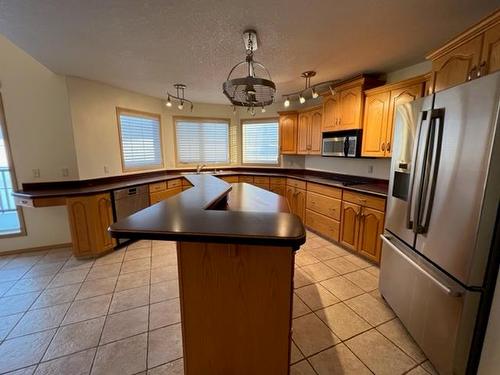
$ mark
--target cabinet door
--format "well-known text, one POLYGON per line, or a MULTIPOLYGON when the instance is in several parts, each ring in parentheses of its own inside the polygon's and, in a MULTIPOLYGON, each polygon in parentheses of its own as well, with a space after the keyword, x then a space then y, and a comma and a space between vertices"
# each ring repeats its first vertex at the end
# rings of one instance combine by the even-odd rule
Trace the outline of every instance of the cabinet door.
POLYGON ((108 228, 113 222, 113 216, 110 194, 100 194, 93 197, 94 199, 93 209, 95 209, 94 229, 96 233, 96 253, 104 252, 113 248, 117 241, 109 235, 108 228))
POLYGON ((397 105, 407 103, 412 101, 422 96, 424 92, 424 81, 422 83, 405 88, 397 89, 391 91, 390 95, 389 114, 386 137, 385 152, 385 156, 390 157, 392 154, 392 142, 394 126, 395 114, 395 110, 397 105))
POLYGON ((355 129, 359 129, 362 125, 360 119, 361 115, 362 101, 361 103, 362 95, 362 91, 361 86, 343 90, 340 93, 340 127, 342 130, 355 129))
POLYGON ((484 34, 481 63, 480 66, 481 74, 489 74, 494 72, 500 69, 500 22, 498 24, 487 30, 484 34))
POLYGON ((324 132, 337 130, 339 126, 339 94, 335 92, 335 95, 326 97, 323 103, 323 109, 322 130, 324 132))
POLYGON ((269 191, 270 189, 270 191, 282 196, 286 196, 285 187, 284 185, 270 185, 269 191))
POLYGON ((322 125, 322 112, 318 110, 312 112, 310 126, 310 143, 309 154, 321 155, 322 137, 321 127, 322 125))
POLYGON ((386 137, 389 114, 389 108, 390 92, 389 91, 367 96, 365 100, 362 147, 362 156, 381 157, 385 156, 386 144, 386 137))
POLYGON ((364 207, 363 207, 361 215, 358 249, 360 253, 374 261, 378 262, 380 261, 381 243, 380 234, 383 234, 384 218, 384 213, 379 211, 364 207))
POLYGON ((91 198, 90 196, 85 196, 81 197, 71 197, 67 199, 67 206, 74 256, 90 256, 93 252, 92 229, 90 224, 91 220, 91 210, 89 210, 89 205, 91 198))
POLYGON ((342 202, 341 225, 340 242, 351 249, 356 250, 358 245, 359 223, 359 217, 361 206, 346 202, 342 202))
POLYGON ((304 222, 305 215, 306 197, 306 191, 301 189, 296 188, 295 191, 295 211, 294 213, 301 218, 302 222, 304 222))
POLYGON ((447 54, 437 59, 432 62, 433 80, 433 93, 462 83, 467 82, 470 72, 478 69, 483 36, 480 35, 475 38, 465 43, 451 51, 447 54))
POLYGON ((295 188, 291 187, 286 187, 286 196, 290 210, 291 214, 295 212, 295 188))
POLYGON ((309 151, 309 133, 310 123, 311 117, 309 112, 304 112, 299 114, 298 120, 297 137, 297 154, 307 154, 309 151))
POLYGON ((280 148, 282 154, 296 154, 297 150, 297 142, 296 144, 297 136, 297 114, 291 114, 287 115, 280 115, 280 148))

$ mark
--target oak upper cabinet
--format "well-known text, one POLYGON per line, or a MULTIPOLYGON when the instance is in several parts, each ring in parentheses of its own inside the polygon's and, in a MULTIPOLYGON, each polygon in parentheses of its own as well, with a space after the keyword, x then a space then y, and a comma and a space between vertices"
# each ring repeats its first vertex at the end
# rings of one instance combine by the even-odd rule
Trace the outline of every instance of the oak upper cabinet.
POLYGON ((392 153, 392 140, 396 109, 397 105, 409 102, 415 100, 423 95, 427 76, 422 75, 403 81, 378 87, 365 92, 366 97, 365 99, 363 123, 362 156, 375 157, 390 157, 392 153))
POLYGON ((340 124, 340 113, 339 109, 340 99, 339 101, 340 96, 338 92, 335 92, 334 95, 331 95, 324 97, 323 102, 322 132, 328 132, 332 131, 339 130, 340 124))
POLYGON ((362 111, 362 89, 361 85, 353 87, 340 91, 340 130, 359 129, 362 127, 361 121, 362 111))
POLYGON ((496 71, 500 68, 500 11, 496 11, 442 47, 428 55, 426 58, 432 60, 432 80, 430 91, 435 92, 451 87, 496 71))
POLYGON ((78 257, 85 257, 96 256, 112 249, 117 244, 108 232, 108 228, 113 222, 112 208, 110 194, 105 193, 101 194, 71 197, 67 199, 67 207, 71 231, 74 255, 78 257))
POLYGON ((322 113, 320 109, 316 109, 299 113, 298 121, 297 142, 297 154, 317 155, 321 154, 322 132, 321 134, 322 118, 322 113))
POLYGON ((385 145, 387 137, 387 131, 389 111, 390 95, 390 91, 386 91, 371 95, 367 95, 365 101, 364 123, 363 125, 362 156, 382 157, 385 156, 385 145))
POLYGON ((297 136, 298 116, 296 112, 284 112, 280 114, 279 122, 280 126, 280 150, 281 154, 297 154, 297 136))
POLYGON ((298 115, 297 139, 297 154, 308 154, 309 152, 310 126, 311 124, 311 112, 303 112, 298 115))

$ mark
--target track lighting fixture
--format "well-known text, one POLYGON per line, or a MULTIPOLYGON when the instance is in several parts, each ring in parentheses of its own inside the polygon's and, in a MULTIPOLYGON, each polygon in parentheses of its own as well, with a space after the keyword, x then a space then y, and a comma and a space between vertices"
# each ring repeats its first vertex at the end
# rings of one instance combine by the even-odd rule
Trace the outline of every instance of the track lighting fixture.
POLYGON ((305 87, 303 90, 291 93, 285 94, 282 96, 286 98, 284 102, 284 107, 289 107, 291 103, 290 101, 290 97, 297 98, 301 105, 307 101, 306 97, 310 94, 312 99, 316 99, 319 97, 318 88, 323 91, 327 84, 331 90, 331 84, 336 81, 331 80, 318 83, 311 87, 311 78, 316 75, 316 71, 306 71, 301 74, 301 77, 305 79, 305 87))
POLYGON ((267 112, 266 111, 265 107, 263 106, 262 105, 261 112, 263 113, 267 112))
POLYGON ((171 107, 172 106, 172 102, 171 101, 170 96, 168 96, 166 104, 167 107, 171 107))
POLYGON ((312 91, 312 98, 314 99, 318 98, 319 95, 313 86, 312 91))
POLYGON ((306 100, 302 94, 299 94, 299 100, 300 104, 304 104, 306 100))
POLYGON ((189 100, 184 97, 184 93, 186 86, 187 85, 181 84, 174 84, 174 86, 176 90, 176 95, 170 94, 172 93, 167 92, 167 97, 166 106, 168 107, 172 107, 172 102, 175 101, 180 103, 176 106, 179 110, 183 110, 185 102, 190 103, 190 110, 192 111, 194 107, 193 103, 189 100))
POLYGON ((290 101, 288 97, 287 97, 285 101, 284 102, 284 107, 289 107, 290 105, 290 101))

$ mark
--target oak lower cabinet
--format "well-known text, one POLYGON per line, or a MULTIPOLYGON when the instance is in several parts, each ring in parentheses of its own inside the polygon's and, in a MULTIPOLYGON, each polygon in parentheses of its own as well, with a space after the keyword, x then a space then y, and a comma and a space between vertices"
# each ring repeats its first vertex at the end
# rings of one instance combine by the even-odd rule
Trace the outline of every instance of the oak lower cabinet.
POLYGON ((286 178, 278 177, 270 177, 270 185, 269 189, 270 191, 282 196, 286 196, 286 178))
POLYGON ((152 184, 149 185, 150 197, 150 205, 154 204, 166 199, 179 193, 191 187, 191 185, 187 180, 179 178, 152 184))
POLYGON ((442 47, 428 55, 426 58, 432 61, 432 81, 430 89, 430 93, 439 91, 494 72, 500 69, 500 9, 493 13, 442 47))
POLYGON ((358 252, 365 257, 378 263, 380 261, 381 243, 380 235, 383 233, 384 221, 385 199, 364 194, 348 191, 344 191, 342 205, 340 239, 340 243, 349 248, 358 252))
POLYGON ((292 213, 300 217, 304 222, 305 214, 306 190, 291 186, 286 186, 286 196, 292 213))
POLYGON ((108 228, 113 222, 113 215, 112 210, 111 197, 109 193, 92 195, 76 196, 67 198, 67 207, 73 247, 73 252, 76 257, 87 257, 96 256, 111 250, 115 247, 116 241, 108 234, 108 228))
POLYGON ((238 183, 239 181, 239 177, 237 176, 222 176, 224 177, 219 177, 223 180, 228 183, 238 183))

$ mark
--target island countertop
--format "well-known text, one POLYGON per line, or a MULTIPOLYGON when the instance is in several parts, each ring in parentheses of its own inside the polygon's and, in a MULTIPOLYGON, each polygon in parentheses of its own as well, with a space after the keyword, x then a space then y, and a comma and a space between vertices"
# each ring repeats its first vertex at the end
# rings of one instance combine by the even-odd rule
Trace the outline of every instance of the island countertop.
POLYGON ((305 229, 299 217, 290 213, 286 198, 248 184, 237 184, 233 186, 211 175, 188 175, 184 176, 193 186, 193 187, 165 200, 146 208, 111 225, 109 229, 112 236, 135 239, 146 239, 197 242, 209 242, 280 246, 290 246, 297 250, 305 241, 305 229))

